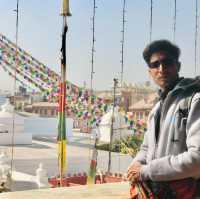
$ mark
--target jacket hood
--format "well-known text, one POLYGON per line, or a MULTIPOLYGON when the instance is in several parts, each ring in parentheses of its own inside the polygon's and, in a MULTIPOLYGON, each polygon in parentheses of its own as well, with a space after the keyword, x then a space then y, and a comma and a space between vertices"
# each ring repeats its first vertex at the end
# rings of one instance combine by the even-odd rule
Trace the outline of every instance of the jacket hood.
POLYGON ((190 88, 195 89, 193 88, 198 88, 200 91, 200 76, 198 76, 194 78, 179 78, 181 79, 177 84, 175 87, 175 90, 180 89, 186 90, 190 88))

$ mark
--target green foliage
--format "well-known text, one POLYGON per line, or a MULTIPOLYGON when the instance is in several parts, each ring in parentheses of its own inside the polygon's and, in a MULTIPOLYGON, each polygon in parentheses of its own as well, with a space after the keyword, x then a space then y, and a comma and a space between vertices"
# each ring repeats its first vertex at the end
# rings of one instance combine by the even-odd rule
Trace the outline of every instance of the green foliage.
MULTIPOLYGON (((141 144, 143 139, 143 135, 131 135, 127 137, 118 141, 113 142, 112 146, 111 147, 111 151, 114 152, 118 152, 126 154, 129 154, 134 157, 139 150, 141 144)), ((97 145, 97 149, 102 150, 109 151, 109 144, 105 143, 103 144, 101 144, 97 145)))

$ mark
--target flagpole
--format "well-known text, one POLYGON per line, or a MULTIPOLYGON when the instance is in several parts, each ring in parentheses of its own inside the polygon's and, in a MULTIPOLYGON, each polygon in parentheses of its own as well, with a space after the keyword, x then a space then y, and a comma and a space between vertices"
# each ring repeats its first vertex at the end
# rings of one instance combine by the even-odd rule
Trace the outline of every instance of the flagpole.
POLYGON ((60 82, 59 103, 58 116, 59 120, 58 125, 58 156, 59 162, 60 182, 60 186, 64 185, 63 184, 63 179, 65 171, 66 163, 66 141, 67 143, 66 137, 66 133, 65 114, 66 94, 66 36, 68 29, 67 20, 67 16, 71 16, 70 12, 69 11, 69 0, 63 0, 62 3, 61 15, 63 18, 62 37, 61 57, 61 77, 60 82))

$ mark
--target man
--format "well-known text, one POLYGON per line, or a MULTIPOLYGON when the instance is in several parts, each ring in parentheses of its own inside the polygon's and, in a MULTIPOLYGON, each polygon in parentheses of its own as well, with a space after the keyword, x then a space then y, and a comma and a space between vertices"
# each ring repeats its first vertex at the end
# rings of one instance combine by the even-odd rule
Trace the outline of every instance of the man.
POLYGON ((191 195, 185 198, 195 198, 196 186, 196 180, 193 179, 200 177, 200 81, 198 78, 192 79, 179 77, 179 72, 181 64, 179 61, 180 51, 179 47, 178 47, 167 40, 158 40, 149 44, 145 49, 143 53, 143 56, 148 66, 148 71, 153 80, 160 88, 160 100, 154 107, 150 113, 147 124, 148 128, 144 136, 143 144, 141 146, 140 150, 134 159, 128 169, 127 176, 130 181, 134 183, 141 182, 150 182, 149 186, 154 192, 162 193, 157 195, 158 198, 164 198, 165 191, 170 192, 173 196, 167 198, 179 198, 179 191, 173 188, 179 185, 181 189, 185 187, 185 194, 191 192, 191 195))

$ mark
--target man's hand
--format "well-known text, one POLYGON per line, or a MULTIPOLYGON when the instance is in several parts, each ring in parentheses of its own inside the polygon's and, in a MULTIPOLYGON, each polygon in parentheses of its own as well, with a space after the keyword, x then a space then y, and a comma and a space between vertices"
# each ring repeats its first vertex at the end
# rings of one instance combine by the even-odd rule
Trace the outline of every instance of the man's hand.
POLYGON ((140 176, 140 171, 142 166, 140 162, 135 162, 135 163, 131 165, 128 169, 127 174, 127 179, 132 182, 136 182, 141 181, 140 176))

